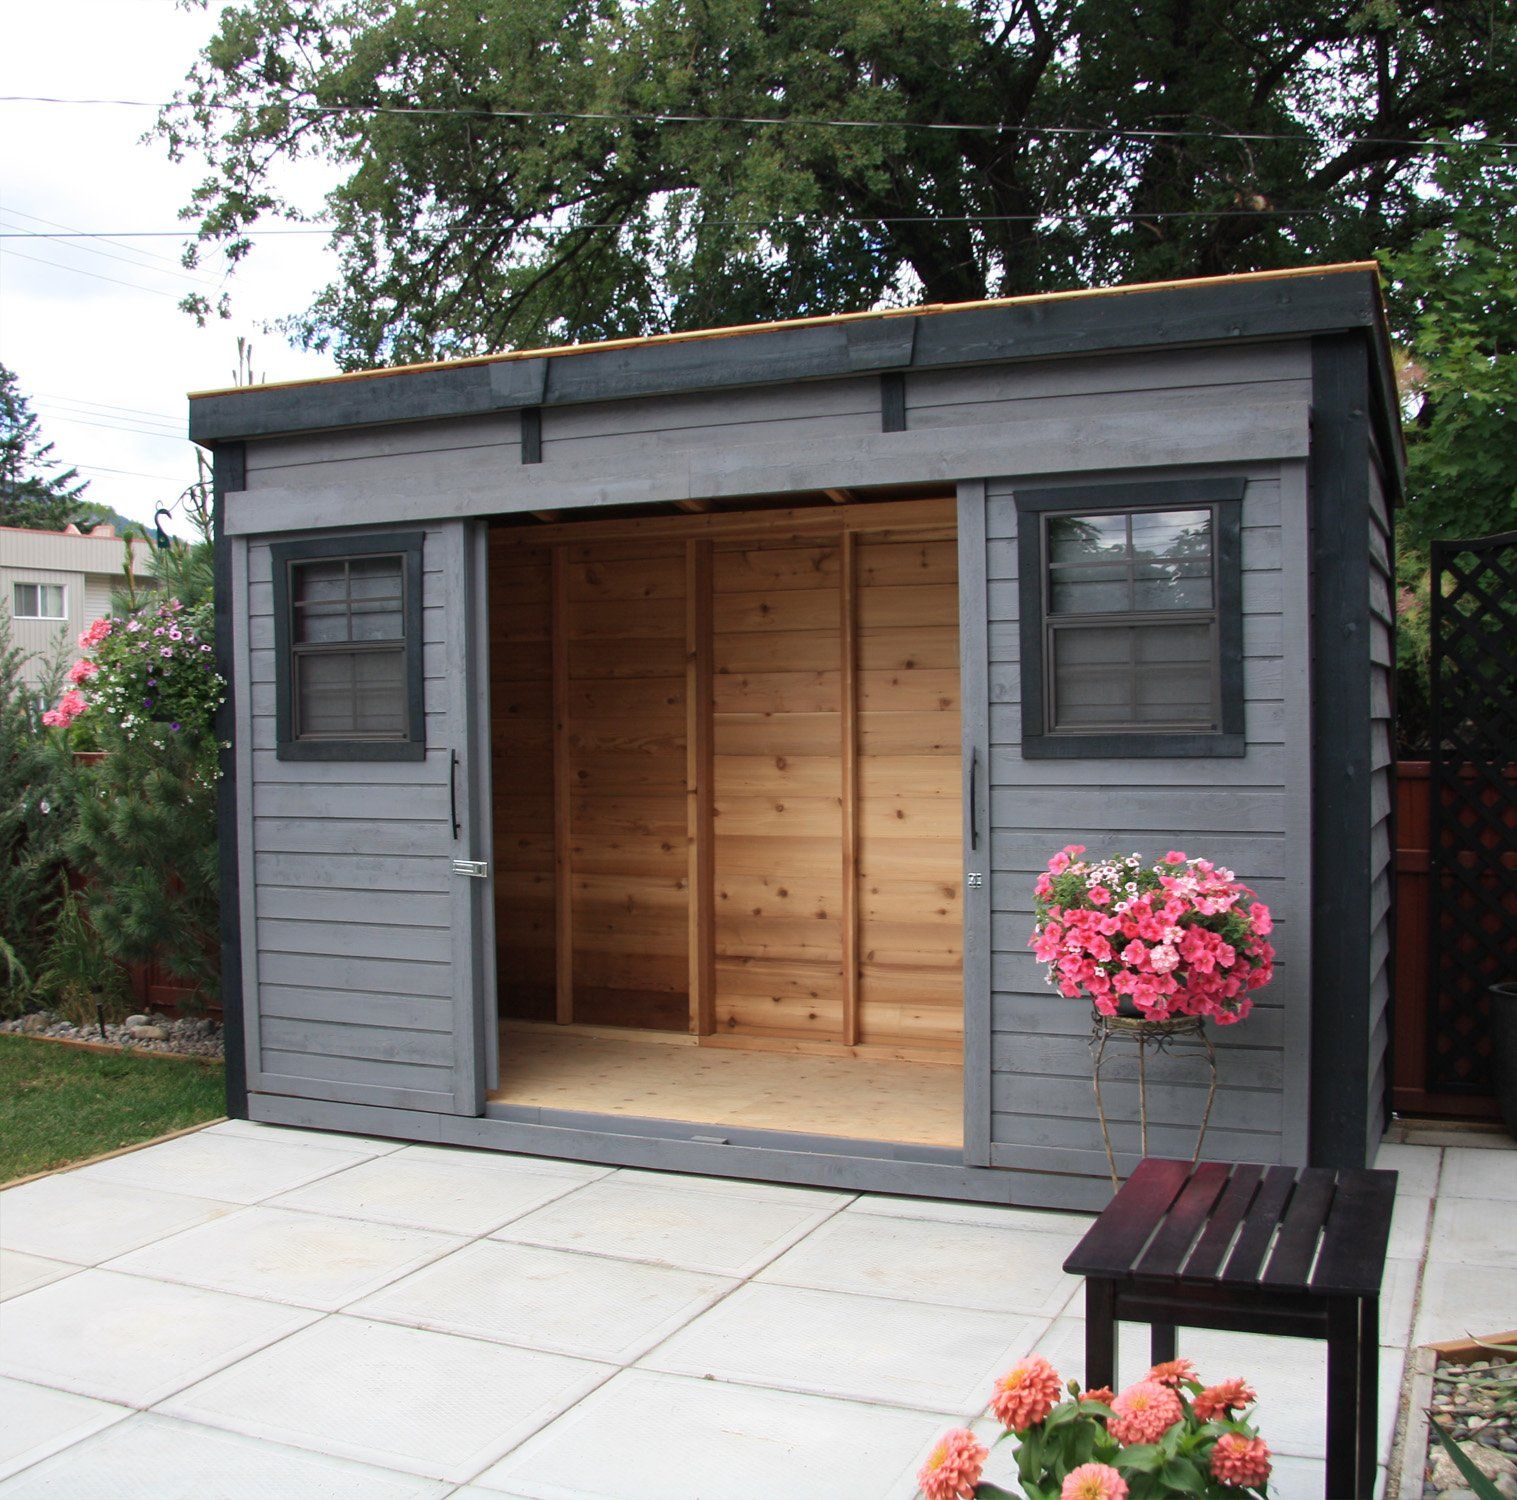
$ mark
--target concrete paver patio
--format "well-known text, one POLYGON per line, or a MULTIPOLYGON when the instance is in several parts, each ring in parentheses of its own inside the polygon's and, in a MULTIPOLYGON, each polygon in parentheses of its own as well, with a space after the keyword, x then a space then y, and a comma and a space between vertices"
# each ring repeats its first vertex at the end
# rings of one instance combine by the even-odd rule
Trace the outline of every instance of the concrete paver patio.
MULTIPOLYGON (((1081 1285, 1059 1266, 1089 1221, 1077 1215, 900 1199, 606 1168, 232 1122, 0 1193, 0 1497, 205 1500, 518 1496, 550 1500, 790 1500, 912 1496, 915 1470, 939 1433, 982 1412, 993 1377, 1036 1348, 1069 1377, 1082 1375, 1081 1285)), ((1516 1153, 1488 1145, 1387 1144, 1378 1163, 1402 1173, 1382 1311, 1382 1460, 1389 1454, 1408 1344, 1517 1326, 1516 1153)), ((1325 1359, 1321 1344, 1182 1330, 1181 1348, 1209 1379, 1241 1374, 1260 1389, 1259 1425, 1279 1457, 1271 1492, 1288 1500, 1321 1496, 1325 1359)), ((1146 1331, 1126 1331, 1122 1380, 1145 1368, 1146 1331)), ((1005 1479, 1005 1449, 990 1474, 1005 1479)))

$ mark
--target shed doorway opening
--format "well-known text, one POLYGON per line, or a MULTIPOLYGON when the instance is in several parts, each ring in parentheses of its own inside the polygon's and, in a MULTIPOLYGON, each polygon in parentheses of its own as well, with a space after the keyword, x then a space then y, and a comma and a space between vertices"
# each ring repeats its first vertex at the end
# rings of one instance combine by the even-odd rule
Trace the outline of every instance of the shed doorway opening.
POLYGON ((500 1079, 492 1104, 943 1147, 963 1144, 962 816, 956 507, 952 497, 796 507, 794 501, 727 510, 494 524, 489 559, 495 930, 500 1018, 500 1079))

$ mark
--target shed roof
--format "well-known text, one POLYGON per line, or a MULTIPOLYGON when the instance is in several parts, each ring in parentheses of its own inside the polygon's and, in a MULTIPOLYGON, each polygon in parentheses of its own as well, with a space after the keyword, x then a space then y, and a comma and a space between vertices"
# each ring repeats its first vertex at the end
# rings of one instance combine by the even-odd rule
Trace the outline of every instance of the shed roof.
POLYGON ((190 437, 204 443, 721 388, 1172 346, 1188 346, 1360 330, 1369 337, 1379 420, 1389 432, 1396 429, 1395 390, 1378 268, 1374 262, 1357 262, 812 317, 527 350, 191 393, 190 437))

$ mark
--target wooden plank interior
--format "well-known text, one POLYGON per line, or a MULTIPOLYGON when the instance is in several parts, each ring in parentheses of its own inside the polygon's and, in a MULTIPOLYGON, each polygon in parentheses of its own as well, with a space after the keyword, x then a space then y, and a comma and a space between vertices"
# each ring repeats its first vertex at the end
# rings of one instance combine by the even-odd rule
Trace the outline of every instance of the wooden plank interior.
POLYGON ((490 540, 490 659, 492 724, 493 876, 498 983, 502 1015, 551 1021, 555 1014, 556 978, 554 794, 551 575, 549 550, 499 546, 494 530, 490 540))
POLYGON ((574 947, 570 857, 572 821, 570 802, 570 762, 568 750, 568 650, 566 560, 562 547, 551 551, 553 755, 554 812, 553 821, 555 885, 555 1019, 562 1025, 573 1021, 573 968, 574 947))
POLYGON ((857 725, 858 702, 857 681, 857 653, 856 534, 845 532, 841 538, 840 557, 839 621, 842 680, 840 725, 841 793, 840 819, 843 868, 841 926, 842 946, 842 1042, 850 1047, 859 1041, 858 810, 857 725))
POLYGON ((517 527, 492 532, 492 678, 496 700, 497 908, 504 1016, 695 1035, 720 1051, 751 1046, 780 1056, 955 1063, 962 1057, 962 938, 957 585, 955 527, 939 502, 829 506, 830 532, 795 523, 796 511, 662 515, 645 531, 621 519, 550 528, 552 547, 523 547, 517 527))
POLYGON ((742 1129, 803 1130, 809 1134, 955 1148, 963 1142, 961 1070, 883 1057, 829 1056, 668 1044, 652 1037, 605 1031, 593 1035, 576 1026, 512 1029, 503 1037, 501 1087, 490 1095, 492 1101, 514 1106, 683 1121, 742 1129))
POLYGON ((707 1036, 715 1029, 713 886, 711 681, 712 669, 711 591, 711 545, 705 539, 686 541, 686 692, 687 782, 689 1009, 690 1031, 707 1036))
POLYGON ((859 1041, 961 1050, 963 1029, 961 840, 962 782, 959 729, 957 545, 952 532, 860 534, 857 544, 858 715, 859 1041))
POLYGON ((563 625, 567 658, 566 766, 572 825, 568 857, 573 911, 572 997, 575 1021, 685 1032, 690 1022, 689 843, 687 799, 687 652, 686 543, 655 538, 633 549, 562 548, 566 597, 563 625))

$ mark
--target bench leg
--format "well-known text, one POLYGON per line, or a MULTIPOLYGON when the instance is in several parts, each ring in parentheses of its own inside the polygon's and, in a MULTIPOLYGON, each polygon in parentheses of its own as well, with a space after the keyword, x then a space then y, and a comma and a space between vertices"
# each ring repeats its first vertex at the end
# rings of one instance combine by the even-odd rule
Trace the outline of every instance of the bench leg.
POLYGON ((1362 1302, 1356 1298, 1335 1298, 1328 1303, 1327 1362, 1326 1500, 1369 1500, 1373 1489, 1374 1467, 1371 1462, 1367 1483, 1361 1471, 1363 1406, 1374 1399, 1374 1393, 1361 1391, 1361 1380, 1366 1356, 1362 1334, 1362 1302))
POLYGON ((1086 1278, 1086 1352, 1085 1389, 1107 1387, 1115 1389, 1117 1360, 1117 1324, 1115 1318, 1115 1289, 1112 1282, 1098 1278, 1086 1278))
POLYGON ((1359 1446, 1358 1457, 1361 1488, 1366 1495, 1372 1495, 1377 1474, 1379 1372, 1378 1349, 1378 1297, 1369 1297, 1360 1300, 1359 1336, 1360 1340, 1359 1385, 1359 1446))
POLYGON ((1155 1366, 1173 1360, 1177 1357, 1177 1335, 1175 1325, 1156 1323, 1151 1324, 1150 1342, 1151 1346, 1151 1363, 1155 1366))

